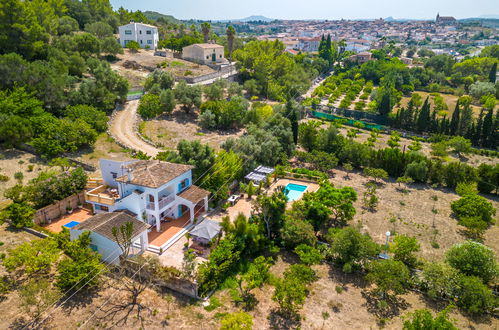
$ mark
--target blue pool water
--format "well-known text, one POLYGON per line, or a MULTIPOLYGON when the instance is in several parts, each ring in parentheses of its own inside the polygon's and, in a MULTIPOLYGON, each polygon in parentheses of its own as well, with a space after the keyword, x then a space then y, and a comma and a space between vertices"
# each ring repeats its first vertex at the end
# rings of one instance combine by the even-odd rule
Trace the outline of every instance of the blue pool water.
POLYGON ((308 186, 289 183, 290 184, 287 184, 284 190, 284 192, 289 202, 290 201, 294 201, 300 198, 305 190, 306 190, 308 186))
POLYGON ((72 221, 64 225, 63 226, 63 227, 70 228, 71 228, 79 224, 80 223, 76 221, 72 221))

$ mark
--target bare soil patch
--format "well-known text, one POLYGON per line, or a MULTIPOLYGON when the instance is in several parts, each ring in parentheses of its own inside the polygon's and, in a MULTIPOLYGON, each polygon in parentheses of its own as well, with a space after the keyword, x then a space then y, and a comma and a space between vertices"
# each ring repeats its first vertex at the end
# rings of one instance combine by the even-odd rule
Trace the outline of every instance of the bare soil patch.
MULTIPOLYGON (((385 244, 385 235, 387 231, 416 237, 421 245, 420 258, 432 261, 443 259, 446 250, 454 244, 464 241, 466 237, 462 234, 463 227, 459 226, 451 211, 450 204, 461 197, 449 189, 434 189, 424 184, 414 184, 410 185, 408 194, 400 191, 401 187, 391 179, 383 184, 378 185, 377 192, 379 203, 375 211, 370 211, 363 208, 362 198, 366 189, 365 184, 369 182, 369 178, 365 177, 359 173, 351 173, 348 180, 346 171, 334 169, 334 177, 330 180, 336 187, 351 186, 357 191, 358 200, 354 203, 357 213, 350 225, 357 227, 362 231, 370 234, 374 240, 381 244, 385 244), (432 196, 436 196, 436 202, 432 196)), ((491 226, 485 236, 484 243, 492 248, 497 255, 499 251, 498 239, 499 231, 498 226, 491 226)), ((499 200, 497 196, 485 195, 491 201, 495 208, 499 208, 499 200)))
POLYGON ((199 125, 198 111, 193 111, 188 114, 178 108, 170 116, 165 115, 153 120, 143 121, 140 126, 142 134, 154 142, 165 147, 167 149, 175 149, 178 143, 182 140, 188 140, 190 141, 197 140, 208 145, 216 150, 220 149, 220 144, 231 137, 235 138, 243 134, 245 130, 231 131, 210 131, 202 129, 199 125))
POLYGON ((5 175, 9 178, 7 182, 0 182, 0 202, 4 199, 3 193, 7 189, 13 186, 18 182, 14 177, 15 173, 20 172, 23 174, 23 178, 22 182, 26 182, 36 177, 40 172, 48 169, 49 167, 44 161, 35 155, 27 152, 15 149, 0 149, 0 170, 0 174, 5 175))
POLYGON ((127 79, 130 83, 132 87, 138 87, 142 86, 146 76, 152 71, 157 68, 161 68, 166 71, 170 72, 177 77, 194 77, 215 72, 214 70, 207 66, 175 58, 168 58, 159 56, 155 56, 153 51, 141 50, 137 52, 131 52, 127 49, 125 49, 123 54, 117 56, 118 60, 111 64, 112 68, 127 79))

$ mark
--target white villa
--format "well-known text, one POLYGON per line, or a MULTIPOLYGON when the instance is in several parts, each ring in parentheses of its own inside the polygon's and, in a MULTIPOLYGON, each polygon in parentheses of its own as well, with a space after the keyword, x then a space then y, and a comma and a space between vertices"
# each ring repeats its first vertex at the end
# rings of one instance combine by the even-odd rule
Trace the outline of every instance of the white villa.
POLYGON ((94 188, 86 192, 85 197, 86 202, 92 205, 95 214, 125 210, 132 213, 136 218, 150 226, 148 234, 148 245, 147 250, 160 254, 186 233, 194 224, 195 218, 200 218, 208 209, 208 200, 209 192, 192 184, 192 170, 193 166, 166 162, 155 160, 135 160, 123 162, 101 159, 100 166, 102 178, 93 182, 94 188))
POLYGON ((156 49, 158 44, 159 38, 158 30, 156 26, 140 23, 133 22, 119 27, 119 40, 122 47, 126 47, 126 45, 131 41, 137 41, 142 48, 156 49))

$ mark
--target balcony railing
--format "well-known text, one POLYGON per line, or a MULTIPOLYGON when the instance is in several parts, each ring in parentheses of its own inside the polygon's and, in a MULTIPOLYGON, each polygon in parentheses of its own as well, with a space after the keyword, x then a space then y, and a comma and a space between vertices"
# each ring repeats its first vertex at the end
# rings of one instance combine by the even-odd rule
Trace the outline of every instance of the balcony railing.
POLYGON ((151 210, 155 210, 155 203, 153 202, 147 202, 146 205, 146 209, 151 210))
POLYGON ((175 199, 175 194, 171 194, 165 197, 160 198, 159 204, 159 208, 160 210, 166 207, 168 204, 172 203, 175 199))
POLYGON ((108 187, 104 185, 102 185, 85 193, 85 197, 86 201, 95 202, 101 204, 110 205, 114 205, 115 203, 119 198, 118 196, 114 196, 110 195, 107 191, 108 187))

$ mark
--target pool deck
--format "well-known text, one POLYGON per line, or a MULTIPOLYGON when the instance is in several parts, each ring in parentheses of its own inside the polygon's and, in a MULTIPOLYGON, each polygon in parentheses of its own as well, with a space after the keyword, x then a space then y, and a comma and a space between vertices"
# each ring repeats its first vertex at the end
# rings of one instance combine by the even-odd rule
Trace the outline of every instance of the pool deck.
MULTIPOLYGON (((269 187, 268 194, 272 194, 277 188, 281 186, 285 187, 289 184, 294 184, 298 185, 307 186, 307 189, 302 193, 309 192, 313 192, 317 191, 320 187, 319 183, 315 183, 307 181, 301 181, 297 179, 287 179, 281 178, 283 179, 279 179, 269 187)), ((294 202, 295 200, 293 201, 288 201, 288 206, 294 202)), ((297 199, 297 200, 301 200, 301 196, 297 199)))
POLYGON ((57 233, 61 232, 63 226, 73 221, 80 223, 83 222, 92 216, 92 211, 82 208, 84 209, 75 209, 71 214, 67 214, 59 218, 54 220, 49 224, 43 225, 44 228, 52 232, 57 233))

